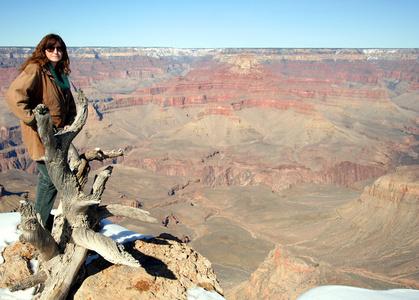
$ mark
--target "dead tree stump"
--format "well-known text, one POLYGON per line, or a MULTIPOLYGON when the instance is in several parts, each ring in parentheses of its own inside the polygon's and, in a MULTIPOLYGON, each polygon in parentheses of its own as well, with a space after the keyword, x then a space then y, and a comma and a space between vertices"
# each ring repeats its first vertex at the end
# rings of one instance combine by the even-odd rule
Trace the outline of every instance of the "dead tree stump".
POLYGON ((40 137, 46 149, 44 160, 51 179, 58 191, 61 199, 60 205, 55 216, 51 233, 43 227, 39 217, 30 204, 24 201, 20 204, 21 224, 23 232, 21 237, 35 246, 39 252, 40 260, 38 270, 33 276, 14 285, 10 290, 15 291, 37 286, 36 293, 34 299, 65 299, 76 276, 87 255, 88 250, 93 250, 110 262, 135 267, 140 267, 140 263, 124 250, 123 246, 94 230, 102 219, 112 216, 124 216, 147 222, 156 222, 157 220, 151 217, 147 211, 121 205, 114 205, 100 206, 101 198, 107 181, 111 175, 112 167, 106 167, 95 179, 91 192, 87 195, 83 191, 89 171, 89 161, 106 159, 123 155, 122 150, 105 152, 98 149, 79 155, 75 147, 71 144, 73 140, 82 129, 87 119, 88 100, 80 89, 78 96, 78 112, 75 122, 66 130, 55 132, 53 127, 49 110, 45 105, 38 105, 34 110, 40 137))

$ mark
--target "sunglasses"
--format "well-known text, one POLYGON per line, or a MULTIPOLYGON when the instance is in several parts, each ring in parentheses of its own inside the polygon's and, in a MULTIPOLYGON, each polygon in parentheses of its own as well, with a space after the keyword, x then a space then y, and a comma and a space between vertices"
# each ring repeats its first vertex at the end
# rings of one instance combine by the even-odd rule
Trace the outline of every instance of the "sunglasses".
POLYGON ((49 53, 53 53, 56 49, 57 51, 58 52, 63 52, 63 47, 56 47, 50 46, 46 48, 46 51, 51 52, 49 53))

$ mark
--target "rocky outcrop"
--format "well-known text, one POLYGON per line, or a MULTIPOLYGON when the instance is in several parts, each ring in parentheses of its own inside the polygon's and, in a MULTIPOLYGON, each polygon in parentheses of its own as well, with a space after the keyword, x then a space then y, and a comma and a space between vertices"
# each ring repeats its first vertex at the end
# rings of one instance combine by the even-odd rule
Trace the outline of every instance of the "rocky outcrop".
POLYGON ((337 269, 323 262, 320 262, 310 257, 300 257, 279 246, 272 250, 266 259, 252 275, 250 280, 244 286, 244 297, 237 297, 233 291, 232 295, 226 295, 230 299, 247 299, 251 300, 258 299, 287 300, 295 299, 304 292, 315 287, 325 285, 362 285, 362 283, 356 281, 337 269))
POLYGON ((19 203, 22 198, 27 198, 29 193, 25 192, 17 194, 13 194, 6 191, 2 185, 0 185, 0 212, 17 212, 19 209, 19 203))
MULTIPOLYGON (((129 252, 141 263, 141 267, 137 268, 111 264, 100 258, 93 260, 80 274, 81 278, 79 286, 75 287, 72 292, 74 299, 115 299, 116 294, 124 299, 187 299, 187 290, 193 287, 201 287, 209 291, 223 293, 209 261, 196 251, 172 237, 171 239, 157 238, 126 243, 124 248, 129 252)), ((3 255, 5 263, 0 266, 0 272, 1 278, 0 287, 7 288, 28 277, 33 274, 28 261, 37 257, 37 250, 29 244, 17 242, 16 244, 6 247, 3 255)))
POLYGON ((295 184, 309 182, 323 184, 330 184, 345 187, 352 187, 355 182, 371 178, 376 178, 381 176, 388 172, 387 168, 372 164, 367 166, 348 161, 344 161, 331 166, 327 167, 320 171, 313 170, 306 166, 294 164, 261 164, 257 166, 251 161, 239 161, 232 158, 225 159, 224 165, 213 165, 211 160, 204 162, 199 162, 179 160, 162 160, 159 158, 139 158, 129 157, 118 160, 124 165, 148 170, 162 175, 179 176, 193 176, 200 179, 198 180, 208 186, 256 186, 262 184, 270 186, 273 190, 280 191, 288 188, 295 184))
POLYGON ((10 169, 18 169, 25 170, 30 173, 36 172, 36 168, 33 162, 30 158, 23 144, 21 136, 20 126, 12 127, 0 126, 0 173, 10 169))
POLYGON ((35 248, 29 243, 24 243, 18 242, 13 245, 6 247, 2 254, 4 262, 0 267, 0 288, 7 288, 12 286, 18 282, 23 280, 31 276, 34 272, 30 265, 30 260, 37 258, 37 252, 35 248))
POLYGON ((114 295, 123 295, 124 299, 187 299, 187 289, 194 287, 201 287, 210 291, 222 292, 215 275, 208 260, 186 245, 174 240, 157 238, 148 240, 139 240, 134 243, 125 246, 141 264, 142 268, 135 268, 113 265, 97 273, 96 267, 101 262, 94 262, 87 267, 87 272, 95 273, 86 278, 74 296, 74 299, 114 299, 114 295))
POLYGON ((384 202, 388 201, 408 205, 418 206, 419 202, 419 166, 404 166, 396 169, 396 172, 383 176, 376 180, 372 186, 366 187, 363 194, 360 199, 360 201, 368 201, 368 199, 373 198, 378 199, 384 202))
POLYGON ((0 151, 0 173, 10 169, 17 169, 24 170, 29 173, 37 173, 37 169, 36 165, 29 156, 25 148, 13 148, 6 151, 0 151))
MULTIPOLYGON (((21 136, 20 127, 12 127, 0 126, 0 140, 4 141, 8 141, 12 143, 19 144, 21 143, 21 136)), ((0 149, 0 150, 5 148, 3 145, 0 149)))

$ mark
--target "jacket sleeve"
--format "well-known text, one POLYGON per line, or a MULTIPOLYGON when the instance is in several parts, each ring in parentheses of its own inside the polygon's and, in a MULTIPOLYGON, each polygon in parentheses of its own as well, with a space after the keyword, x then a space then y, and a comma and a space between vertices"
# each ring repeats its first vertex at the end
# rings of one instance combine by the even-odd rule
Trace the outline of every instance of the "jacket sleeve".
POLYGON ((27 67, 12 83, 9 88, 6 94, 6 99, 9 107, 12 112, 24 123, 29 126, 33 125, 36 121, 32 110, 33 110, 36 105, 35 100, 40 95, 37 95, 37 91, 42 90, 42 80, 40 76, 38 76, 39 72, 38 68, 35 69, 27 67))

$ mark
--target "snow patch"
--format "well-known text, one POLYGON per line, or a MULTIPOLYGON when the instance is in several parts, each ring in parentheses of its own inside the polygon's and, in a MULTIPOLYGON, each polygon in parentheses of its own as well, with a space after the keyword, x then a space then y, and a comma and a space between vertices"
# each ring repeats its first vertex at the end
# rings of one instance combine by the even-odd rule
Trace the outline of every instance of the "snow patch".
POLYGON ((324 299, 333 300, 354 300, 352 299, 361 300, 415 300, 419 299, 419 290, 400 289, 384 290, 373 290, 361 288, 345 286, 335 285, 337 286, 323 286, 314 288, 304 293, 295 300, 326 300, 324 299))

